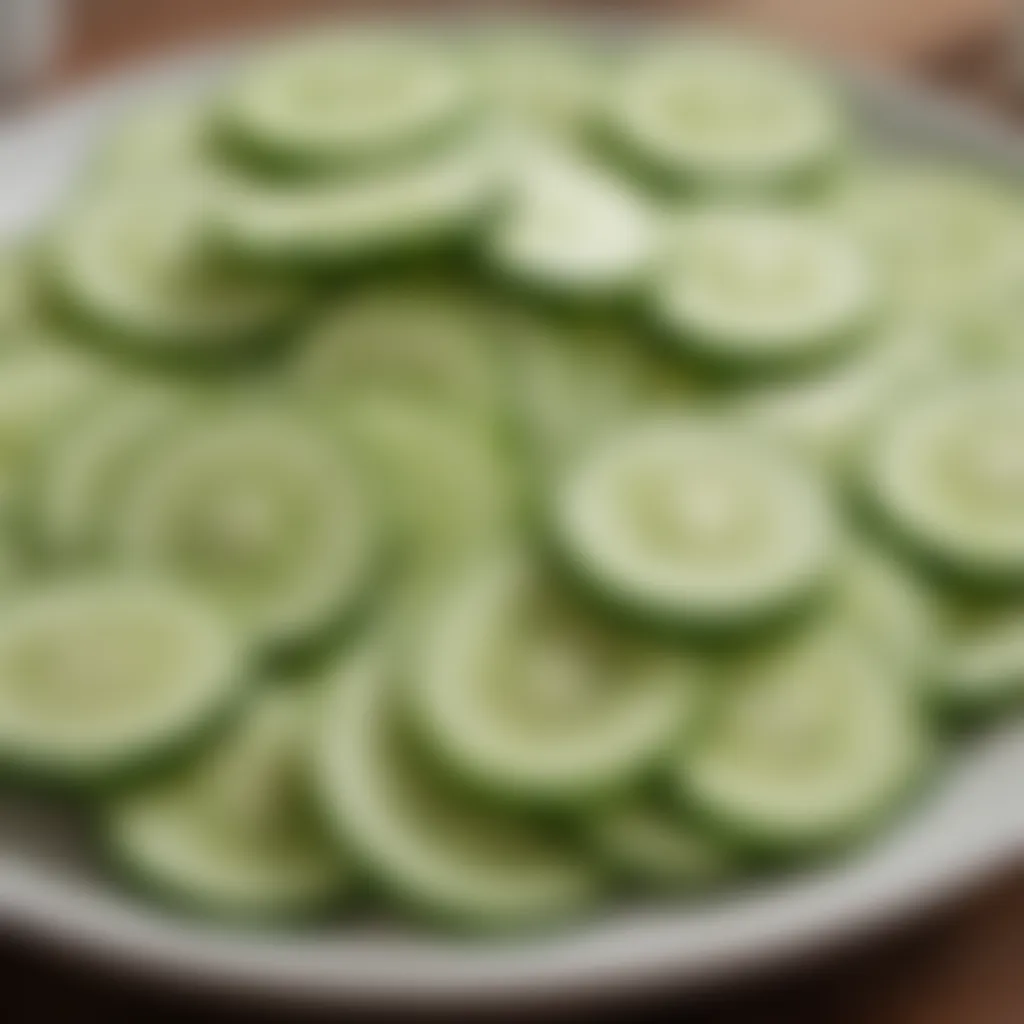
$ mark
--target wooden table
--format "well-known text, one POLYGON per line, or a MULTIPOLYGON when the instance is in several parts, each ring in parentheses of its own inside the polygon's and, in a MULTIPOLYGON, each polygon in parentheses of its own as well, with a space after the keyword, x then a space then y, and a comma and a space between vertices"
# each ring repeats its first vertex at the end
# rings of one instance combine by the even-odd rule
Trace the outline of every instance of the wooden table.
MULTIPOLYGON (((666 994, 631 1008, 647 1020, 684 1019, 705 1024, 1024 1024, 1024 865, 940 913, 817 962, 682 1002, 666 994)), ((1001 47, 1009 35, 1001 0, 758 0, 703 2, 621 0, 621 8, 709 12, 736 18, 913 71, 941 87, 1000 104, 1007 113, 1015 109, 1001 47)), ((302 0, 81 0, 71 4, 73 17, 65 57, 54 78, 56 88, 64 88, 118 62, 247 23, 287 19, 337 8, 379 10, 384 4, 302 0)), ((187 1020, 192 1024, 276 1019, 266 1008, 203 1005, 183 993, 156 992, 55 958, 51 953, 10 943, 0 947, 0 1020, 7 1024, 73 1019, 81 1024, 146 1021, 158 1024, 187 1020)), ((569 2, 520 5, 516 8, 615 9, 615 3, 569 2)), ((590 1009, 587 1020, 621 1018, 622 1007, 590 1009)), ((385 6, 410 10, 461 5, 410 1, 385 6)))

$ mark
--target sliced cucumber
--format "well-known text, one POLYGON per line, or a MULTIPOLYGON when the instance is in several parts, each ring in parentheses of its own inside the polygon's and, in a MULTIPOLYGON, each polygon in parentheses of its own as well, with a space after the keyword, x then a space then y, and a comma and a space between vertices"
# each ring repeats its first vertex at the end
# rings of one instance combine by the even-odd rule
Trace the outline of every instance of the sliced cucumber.
POLYGON ((212 190, 185 180, 162 186, 158 203, 148 186, 112 190, 74 210, 55 231, 49 245, 48 275, 59 301, 95 329, 98 340, 119 343, 122 349, 136 354, 189 361, 218 360, 272 339, 304 309, 306 290, 291 283, 256 278, 225 267, 210 258, 204 242, 212 190))
POLYGON ((111 138, 105 140, 95 163, 95 184, 104 189, 117 189, 142 184, 158 189, 173 175, 191 174, 205 166, 209 156, 208 149, 209 121, 207 105, 194 99, 162 102, 158 105, 147 105, 131 112, 118 126, 111 138))
POLYGON ((352 397, 340 415, 358 450, 364 454, 368 473, 376 482, 400 534, 404 553, 416 573, 450 572, 455 565, 489 549, 508 533, 517 520, 517 482, 508 456, 495 432, 468 416, 456 413, 444 405, 399 394, 371 393, 352 397))
POLYGON ((70 784, 93 784, 158 761, 187 744, 227 709, 245 683, 244 664, 235 635, 223 618, 193 593, 163 581, 134 578, 92 578, 43 584, 7 601, 0 629, 0 761, 12 769, 70 784))
POLYGON ((985 377, 954 387, 936 387, 888 418, 864 459, 863 483, 874 507, 908 545, 935 566, 969 584, 1024 587, 1024 462, 1020 440, 1024 430, 1024 379, 1010 374, 997 379, 985 377))
POLYGON ((834 530, 830 508, 816 480, 779 451, 709 418, 663 416, 635 425, 615 435, 579 461, 556 490, 551 517, 555 542, 567 566, 583 581, 626 610, 653 623, 715 631, 748 628, 780 616, 808 598, 832 568, 834 530))
POLYGON ((299 647, 355 608, 365 592, 379 554, 379 529, 362 478, 342 451, 286 410, 242 405, 200 418, 187 429, 165 438, 125 486, 113 538, 126 560, 172 571, 218 600, 255 640, 274 649, 299 647))
POLYGON ((499 116, 518 128, 552 134, 560 137, 585 135, 596 116, 601 90, 602 59, 587 42, 553 31, 550 25, 533 31, 529 27, 504 26, 473 41, 471 59, 485 97, 499 116))
POLYGON ((452 151, 432 156, 412 166, 397 168, 376 175, 289 185, 236 182, 221 192, 209 226, 215 243, 236 261, 269 268, 339 268, 427 252, 462 241, 491 208, 499 183, 497 165, 489 142, 479 138, 452 151))
POLYGON ((736 665, 697 741, 681 747, 673 773, 680 793, 741 838, 758 847, 792 854, 848 841, 860 835, 907 794, 929 761, 930 744, 915 700, 884 660, 877 658, 864 646, 826 633, 799 638, 747 657, 736 665))
POLYGON ((379 391, 436 399, 440 404, 490 413, 497 402, 498 379, 491 347, 495 312, 468 288, 446 281, 404 277, 387 283, 373 283, 353 290, 322 315, 299 342, 292 360, 291 378, 301 393, 332 404, 344 403, 352 397, 379 391))
POLYGON ((2 515, 10 510, 13 502, 21 498, 28 483, 28 475, 35 460, 56 431, 71 419, 105 383, 105 376, 100 370, 71 355, 35 348, 12 353, 4 359, 0 368, 0 507, 2 515))
POLYGON ((183 398, 164 390, 116 388, 100 393, 67 430, 62 430, 40 458, 31 495, 31 529, 38 546, 50 558, 72 559, 96 554, 106 540, 118 493, 150 445, 183 417, 183 398))
POLYGON ((903 396, 941 379, 950 369, 936 332, 914 325, 899 323, 881 329, 878 335, 813 376, 757 383, 735 395, 728 405, 751 430, 766 431, 831 471, 847 472, 850 459, 878 417, 903 396))
POLYGON ((973 718, 996 712, 1024 698, 1024 605, 1019 601, 1002 601, 955 600, 947 602, 943 619, 944 628, 939 652, 934 660, 933 688, 941 709, 957 716, 973 718))
POLYGON ((600 887, 600 875, 589 863, 534 822, 493 806, 480 804, 431 772, 401 731, 395 700, 398 695, 389 677, 390 661, 380 649, 364 648, 330 676, 312 750, 314 778, 330 824, 386 888, 402 900, 423 911, 479 927, 519 927, 555 921, 579 911, 593 900, 600 887))
POLYGON ((635 287, 652 260, 656 241, 653 216, 630 186, 567 151, 544 145, 531 145, 519 156, 510 199, 485 242, 487 258, 506 278, 558 295, 605 299, 635 287))
POLYGON ((823 358, 863 333, 877 307, 877 284, 867 257, 854 240, 823 221, 802 213, 736 206, 684 214, 672 228, 660 271, 656 274, 651 299, 655 316, 685 351, 726 369, 771 369, 823 358))
POLYGON ((871 165, 852 177, 836 197, 837 214, 875 250, 897 298, 914 313, 936 318, 943 326, 979 312, 1010 290, 1018 290, 1024 275, 1024 206, 1007 183, 976 173, 917 163, 871 165))
POLYGON ((102 834, 116 863, 151 889, 190 908, 218 916, 265 920, 317 914, 335 905, 351 885, 352 874, 344 856, 319 828, 304 788, 303 755, 310 711, 295 693, 277 691, 257 696, 219 742, 176 770, 116 795, 101 808, 102 834))
POLYGON ((782 55, 760 47, 715 40, 705 40, 641 50, 625 63, 605 112, 609 137, 631 157, 674 184, 703 190, 744 191, 800 187, 823 174, 837 159, 845 133, 842 113, 826 85, 782 55))
POLYGON ((350 169, 408 157, 463 125, 476 106, 467 73, 454 51, 422 38, 349 33, 308 39, 262 58, 230 84, 220 104, 218 123, 227 140, 258 162, 299 171, 350 169))
POLYGON ((576 609, 532 568, 517 561, 500 560, 474 569, 441 600, 415 656, 409 693, 413 717, 438 758, 471 783, 505 797, 546 804, 578 804, 622 790, 647 770, 665 751, 697 709, 701 691, 695 667, 676 653, 641 643, 576 609))
POLYGON ((585 833, 596 853, 629 879, 642 886, 657 889, 696 891, 719 885, 736 873, 739 867, 737 855, 722 838, 713 834, 685 811, 660 794, 642 793, 621 800, 591 817, 585 824, 585 833))

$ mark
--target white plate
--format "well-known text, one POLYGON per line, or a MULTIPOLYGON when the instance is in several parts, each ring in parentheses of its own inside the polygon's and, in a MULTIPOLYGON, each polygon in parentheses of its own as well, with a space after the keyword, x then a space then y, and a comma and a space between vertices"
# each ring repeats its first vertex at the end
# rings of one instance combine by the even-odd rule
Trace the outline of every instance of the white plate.
MULTIPOLYGON (((109 886, 86 864, 64 825, 10 799, 0 799, 0 909, 9 924, 124 968, 173 977, 189 985, 240 989, 257 996, 301 1000, 431 1004, 579 996, 669 982, 680 988, 822 946, 943 899, 1024 853, 1024 728, 1018 723, 964 752, 940 789, 880 844, 842 863, 782 881, 758 885, 695 905, 627 908, 558 936, 512 945, 458 943, 381 926, 344 926, 311 937, 224 934, 166 917, 109 886)), ((65 191, 90 141, 120 110, 154 94, 198 88, 230 60, 234 50, 205 51, 169 65, 140 70, 105 83, 73 101, 36 112, 0 128, 0 231, 7 234, 35 224, 65 191)), ((1024 145, 981 115, 957 109, 894 83, 846 71, 836 74, 872 136, 914 148, 930 148, 1024 172, 1024 145)))

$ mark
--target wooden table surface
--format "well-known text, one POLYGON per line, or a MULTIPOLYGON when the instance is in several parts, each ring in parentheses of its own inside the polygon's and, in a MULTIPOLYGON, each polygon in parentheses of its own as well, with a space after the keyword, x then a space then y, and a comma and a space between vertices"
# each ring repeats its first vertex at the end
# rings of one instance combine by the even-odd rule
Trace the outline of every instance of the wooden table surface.
MULTIPOLYGON (((633 1007, 645 1020, 684 1019, 705 1024, 1024 1024, 1024 865, 938 913, 815 962, 683 1001, 666 994, 633 1007)), ((908 70, 940 87, 1001 106, 1011 117, 1016 107, 1010 88, 1011 64, 1006 49, 1010 0, 720 0, 620 0, 619 4, 587 2, 496 4, 488 5, 508 9, 608 9, 715 13, 908 70)), ((121 62, 247 24, 285 20, 336 9, 371 11, 472 7, 473 3, 363 3, 298 0, 70 0, 71 21, 61 62, 53 76, 54 88, 73 88, 75 83, 121 62)), ((156 991, 55 957, 51 951, 0 942, 0 1021, 11 1024, 73 1019, 81 1024, 117 1021, 210 1024, 297 1017, 252 1006, 213 1006, 183 992, 156 991)), ((586 1020, 618 1019, 623 1008, 589 1009, 586 1020)))

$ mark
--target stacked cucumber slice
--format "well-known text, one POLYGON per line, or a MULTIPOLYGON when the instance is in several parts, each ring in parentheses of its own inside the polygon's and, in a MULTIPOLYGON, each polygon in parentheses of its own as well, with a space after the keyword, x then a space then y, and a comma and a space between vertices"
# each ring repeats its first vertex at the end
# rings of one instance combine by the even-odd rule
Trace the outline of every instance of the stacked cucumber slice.
POLYGON ((463 929, 547 927, 631 892, 675 898, 867 839, 935 775, 941 745, 1024 701, 1024 337, 1024 204, 1012 185, 984 173, 883 159, 858 142, 838 94, 795 58, 753 43, 707 37, 606 42, 519 26, 456 40, 384 27, 324 33, 260 55, 206 94, 140 108, 102 142, 79 187, 38 237, 10 245, 0 265, 0 771, 4 784, 79 802, 113 874, 185 912, 260 924, 332 915, 357 902, 463 929))

